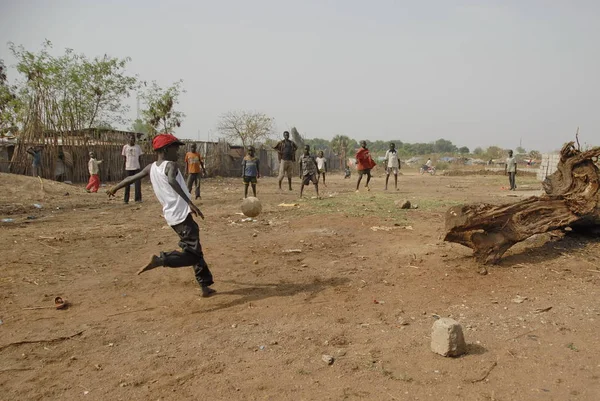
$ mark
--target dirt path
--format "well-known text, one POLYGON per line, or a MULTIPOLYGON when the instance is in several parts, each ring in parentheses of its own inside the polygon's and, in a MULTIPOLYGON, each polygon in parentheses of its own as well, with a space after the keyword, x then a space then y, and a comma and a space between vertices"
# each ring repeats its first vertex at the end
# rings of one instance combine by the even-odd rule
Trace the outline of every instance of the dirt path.
MULTIPOLYGON (((238 214, 242 190, 239 179, 203 180, 201 236, 206 258, 215 276, 217 295, 203 300, 190 268, 154 270, 138 277, 134 273, 153 253, 177 247, 177 236, 165 223, 149 185, 144 185, 144 203, 126 205, 99 194, 87 194, 80 188, 45 182, 43 193, 37 179, 1 174, 0 217, 15 219, 0 226, 3 255, 0 272, 0 400, 179 400, 196 399, 229 400, 597 400, 600 393, 599 300, 599 241, 573 236, 552 240, 548 234, 518 244, 488 276, 480 276, 468 249, 441 241, 446 207, 467 201, 510 202, 518 199, 502 189, 506 177, 496 176, 433 177, 410 174, 400 177, 401 191, 382 191, 383 177, 376 177, 371 192, 354 193, 355 178, 329 177, 323 200, 311 199, 315 190, 306 188, 307 199, 297 200, 297 184, 293 193, 278 193, 275 178, 261 179, 258 186, 264 212, 254 221, 244 223, 238 214), (470 353, 458 359, 445 359, 429 351, 429 334, 435 315, 452 317, 462 322, 470 353), (52 305, 55 295, 67 298, 72 305, 66 310, 24 308, 52 305), (403 198, 419 205, 417 210, 397 210, 393 202, 403 198), (321 361, 324 353, 335 357, 333 366, 321 361), (280 207, 280 203, 299 203, 298 207, 280 207), (513 302, 517 295, 528 298, 521 303, 513 302), (32 340, 40 342, 9 345, 32 340)), ((526 196, 540 191, 533 178, 523 179, 515 196, 526 196)))

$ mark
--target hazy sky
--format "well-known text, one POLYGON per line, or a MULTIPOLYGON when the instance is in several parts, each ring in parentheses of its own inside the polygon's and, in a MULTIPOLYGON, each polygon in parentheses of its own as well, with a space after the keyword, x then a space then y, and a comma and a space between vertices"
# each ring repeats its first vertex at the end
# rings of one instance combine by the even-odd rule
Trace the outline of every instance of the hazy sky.
POLYGON ((5 42, 11 41, 36 51, 47 37, 59 52, 68 47, 91 57, 106 54, 131 58, 130 71, 165 85, 182 78, 187 92, 181 99, 180 109, 188 115, 177 136, 206 139, 210 130, 215 137, 218 118, 225 111, 242 109, 259 111, 275 118, 278 132, 295 125, 305 136, 329 138, 344 133, 356 139, 399 139, 409 142, 428 142, 443 137, 458 145, 518 147, 520 139, 526 149, 550 150, 573 138, 577 125, 585 142, 600 144, 600 1, 526 0, 465 1, 319 0, 103 1, 31 0, 0 0, 0 57, 12 65, 5 42))

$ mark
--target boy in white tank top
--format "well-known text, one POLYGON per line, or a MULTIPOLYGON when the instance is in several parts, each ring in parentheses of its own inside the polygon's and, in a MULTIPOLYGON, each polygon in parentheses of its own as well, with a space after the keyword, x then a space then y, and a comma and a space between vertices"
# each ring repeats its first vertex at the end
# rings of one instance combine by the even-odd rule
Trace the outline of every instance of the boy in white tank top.
POLYGON ((202 212, 192 203, 190 194, 176 163, 178 147, 184 144, 171 134, 159 134, 153 140, 153 148, 158 156, 158 160, 147 166, 140 172, 125 179, 115 186, 106 191, 110 198, 120 189, 126 187, 149 175, 156 196, 163 208, 163 214, 167 222, 180 237, 179 245, 183 251, 160 252, 160 256, 153 255, 149 263, 140 269, 137 275, 161 266, 177 268, 175 267, 193 266, 196 278, 201 287, 203 297, 207 297, 216 291, 210 288, 213 283, 213 277, 204 259, 199 234, 199 228, 191 214, 204 218, 202 212))

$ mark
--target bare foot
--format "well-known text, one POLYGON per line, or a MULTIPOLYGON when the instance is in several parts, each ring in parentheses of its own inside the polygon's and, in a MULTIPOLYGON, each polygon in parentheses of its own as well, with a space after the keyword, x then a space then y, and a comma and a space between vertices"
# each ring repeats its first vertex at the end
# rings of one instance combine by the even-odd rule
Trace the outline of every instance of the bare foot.
POLYGON ((149 263, 148 264, 137 271, 137 275, 139 275, 144 272, 151 270, 157 267, 163 266, 163 262, 162 261, 158 256, 154 255, 153 255, 149 263))

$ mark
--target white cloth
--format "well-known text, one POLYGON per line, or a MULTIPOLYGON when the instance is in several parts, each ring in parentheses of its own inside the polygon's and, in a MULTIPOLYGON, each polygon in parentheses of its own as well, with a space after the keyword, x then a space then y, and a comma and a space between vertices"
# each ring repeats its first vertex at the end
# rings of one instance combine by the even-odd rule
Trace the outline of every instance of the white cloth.
POLYGON ((391 150, 387 150, 385 154, 385 159, 387 162, 387 167, 392 168, 399 168, 398 154, 397 151, 392 152, 391 150))
POLYGON ((326 169, 325 168, 326 161, 327 161, 325 157, 318 157, 315 159, 317 163, 317 167, 319 171, 322 170, 326 169))
MULTIPOLYGON (((168 163, 167 161, 163 161, 159 166, 155 161, 151 166, 150 177, 154 192, 158 200, 161 204, 163 208, 163 215, 165 219, 170 226, 176 225, 184 221, 187 217, 191 210, 186 201, 170 186, 165 169, 168 163)), ((178 170, 177 175, 177 181, 186 195, 191 199, 191 197, 182 175, 178 170)))
POLYGON ((506 159, 507 172, 516 172, 516 160, 514 157, 510 157, 506 159))
POLYGON ((428 167, 432 167, 432 163, 430 159, 428 159, 426 163, 427 168, 428 167))
POLYGON ((139 145, 136 144, 132 146, 128 144, 123 146, 122 152, 122 156, 126 156, 126 163, 125 170, 137 170, 141 168, 140 165, 139 158, 143 153, 139 145))
POLYGON ((88 168, 90 175, 94 175, 99 173, 99 164, 103 163, 101 162, 103 161, 99 161, 91 157, 88 163, 88 168))

